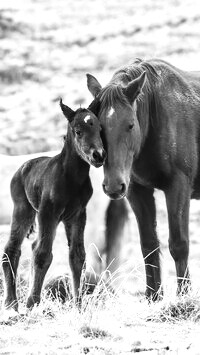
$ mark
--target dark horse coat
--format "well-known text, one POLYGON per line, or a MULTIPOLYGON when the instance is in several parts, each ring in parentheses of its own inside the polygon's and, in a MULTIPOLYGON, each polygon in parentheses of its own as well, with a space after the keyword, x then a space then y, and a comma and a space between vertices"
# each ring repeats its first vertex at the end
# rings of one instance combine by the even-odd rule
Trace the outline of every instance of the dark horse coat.
POLYGON ((14 205, 10 236, 4 250, 2 266, 5 280, 5 299, 4 304, 5 308, 14 308, 17 312, 18 306, 16 291, 16 277, 23 239, 32 232, 36 214, 38 214, 39 233, 37 239, 33 242, 32 279, 26 307, 31 308, 35 303, 39 303, 43 281, 52 260, 52 246, 58 224, 62 221, 65 227, 69 248, 69 261, 72 272, 74 293, 76 302, 81 302, 80 283, 81 274, 85 259, 84 238, 84 231, 86 220, 86 206, 92 195, 92 188, 89 176, 89 164, 99 167, 104 163, 105 155, 100 135, 100 127, 99 122, 95 115, 87 109, 79 109, 75 112, 61 102, 61 108, 69 123, 67 135, 61 153, 53 157, 42 157, 30 160, 22 165, 12 178, 11 185, 11 193, 14 205))
POLYGON ((108 85, 102 89, 98 81, 88 73, 88 87, 95 99, 90 106, 91 110, 98 115, 102 129, 102 139, 107 152, 107 157, 104 167, 104 177, 103 188, 105 193, 112 199, 120 199, 126 195, 137 219, 140 235, 142 251, 145 262, 147 288, 146 293, 148 297, 156 298, 161 284, 159 252, 160 253, 159 243, 156 231, 156 208, 153 194, 155 188, 163 190, 165 195, 168 213, 169 229, 169 250, 175 262, 178 284, 178 292, 187 290, 190 283, 188 265, 189 246, 188 227, 190 198, 200 198, 200 72, 189 72, 181 70, 164 61, 155 59, 146 61, 138 59, 131 64, 123 67, 116 71, 108 85))

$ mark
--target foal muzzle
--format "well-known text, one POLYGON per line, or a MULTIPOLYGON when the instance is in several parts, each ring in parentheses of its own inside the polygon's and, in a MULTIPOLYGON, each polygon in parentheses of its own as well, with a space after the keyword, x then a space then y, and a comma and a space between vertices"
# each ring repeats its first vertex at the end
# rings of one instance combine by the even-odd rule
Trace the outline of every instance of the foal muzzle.
POLYGON ((99 150, 94 149, 91 155, 91 164, 98 168, 99 167, 103 165, 105 161, 106 157, 106 153, 104 149, 97 149, 99 150))

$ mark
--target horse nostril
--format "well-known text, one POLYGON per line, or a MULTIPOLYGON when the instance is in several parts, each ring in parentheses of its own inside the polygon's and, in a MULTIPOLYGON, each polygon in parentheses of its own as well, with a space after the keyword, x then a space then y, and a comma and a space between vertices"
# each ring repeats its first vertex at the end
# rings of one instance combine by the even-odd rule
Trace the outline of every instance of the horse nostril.
POLYGON ((92 154, 93 159, 97 162, 99 163, 103 163, 105 159, 106 155, 105 151, 103 150, 99 152, 100 151, 94 150, 92 154))
POLYGON ((124 193, 126 191, 126 187, 125 183, 121 183, 121 191, 119 192, 124 193))
POLYGON ((92 155, 93 159, 98 161, 98 159, 99 161, 101 157, 98 151, 94 151, 92 155))
POLYGON ((107 191, 106 186, 107 185, 103 184, 102 185, 104 193, 108 192, 107 191))

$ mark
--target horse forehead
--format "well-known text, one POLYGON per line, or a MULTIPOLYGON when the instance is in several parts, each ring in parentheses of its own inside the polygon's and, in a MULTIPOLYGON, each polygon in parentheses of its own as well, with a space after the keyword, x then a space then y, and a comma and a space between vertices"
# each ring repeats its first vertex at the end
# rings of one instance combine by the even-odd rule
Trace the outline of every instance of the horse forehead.
MULTIPOLYGON (((106 128, 109 130, 116 130, 120 127, 123 122, 123 110, 119 107, 118 107, 111 106, 106 109, 105 110, 102 115, 102 122, 105 128, 106 128)), ((101 119, 100 120, 101 122, 101 119)))
POLYGON ((116 121, 117 117, 115 108, 112 106, 110 106, 110 107, 106 109, 103 113, 103 121, 105 122, 105 126, 109 129, 112 129, 116 123, 116 121))
POLYGON ((108 118, 113 117, 113 116, 115 112, 115 109, 112 105, 107 111, 107 116, 108 118))
POLYGON ((83 119, 82 117, 82 122, 85 126, 85 123, 87 125, 91 123, 96 123, 94 122, 98 120, 92 115, 94 114, 88 113, 87 113, 83 119))

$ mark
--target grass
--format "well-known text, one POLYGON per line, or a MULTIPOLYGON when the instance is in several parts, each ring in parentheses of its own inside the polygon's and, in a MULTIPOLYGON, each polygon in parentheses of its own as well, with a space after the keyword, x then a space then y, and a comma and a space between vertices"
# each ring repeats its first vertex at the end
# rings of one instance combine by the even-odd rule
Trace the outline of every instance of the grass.
POLYGON ((60 302, 58 297, 53 300, 47 294, 47 290, 44 290, 40 306, 35 306, 31 312, 25 310, 25 296, 27 292, 27 285, 23 283, 19 284, 20 292, 20 314, 6 319, 2 312, 0 327, 1 334, 0 347, 4 354, 16 354, 20 352, 19 347, 24 354, 126 354, 142 352, 153 354, 178 354, 181 345, 187 352, 191 346, 191 333, 199 329, 200 309, 200 300, 199 293, 191 291, 188 295, 171 298, 171 290, 166 291, 161 302, 148 302, 142 294, 138 297, 127 292, 122 281, 117 293, 111 292, 112 280, 107 284, 103 273, 92 295, 84 294, 80 311, 75 307, 73 300, 69 299, 64 303, 60 302), (172 335, 176 333, 176 338, 172 335), (16 346, 12 347, 14 342, 16 346))
MULTIPOLYGON (((158 210, 158 230, 161 242, 164 297, 158 303, 148 303, 144 296, 145 282, 144 267, 135 223, 131 221, 126 228, 121 253, 121 264, 111 276, 107 270, 101 273, 97 287, 92 295, 84 295, 82 307, 79 313, 69 296, 65 303, 60 302, 58 295, 53 302, 47 291, 43 290, 41 304, 30 312, 26 312, 25 304, 27 295, 27 277, 30 266, 31 246, 32 238, 24 240, 19 269, 19 281, 18 290, 20 301, 20 315, 9 319, 0 314, 0 353, 7 354, 91 354, 98 355, 105 354, 120 355, 138 353, 162 355, 171 354, 189 354, 193 355, 198 354, 198 341, 200 306, 199 296, 200 290, 199 280, 198 249, 199 241, 198 237, 199 217, 198 203, 191 203, 190 233, 191 239, 190 261, 193 290, 188 295, 177 297, 175 293, 176 288, 174 263, 169 253, 166 234, 167 228, 167 220, 164 200, 162 194, 156 194, 156 198, 158 210), (111 291, 115 287, 115 294, 111 291)), ((52 279, 55 274, 64 275, 67 269, 67 253, 66 240, 62 226, 59 226, 54 246, 54 259, 46 279, 52 279)), ((102 232, 98 235, 96 227, 93 203, 88 210, 88 222, 86 234, 88 255, 96 237, 96 243, 102 236, 102 232), (93 221, 92 226, 89 221, 93 221)), ((1 239, 0 252, 9 234, 9 226, 2 226, 0 230, 1 239)), ((103 224, 98 214, 98 222, 103 230, 103 224)), ((0 303, 4 297, 0 292, 0 303)), ((65 286, 68 292, 68 281, 65 286)))

